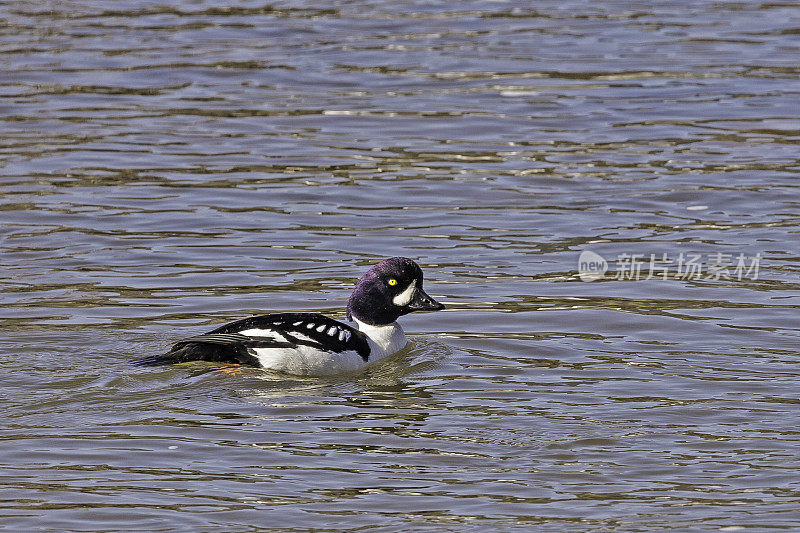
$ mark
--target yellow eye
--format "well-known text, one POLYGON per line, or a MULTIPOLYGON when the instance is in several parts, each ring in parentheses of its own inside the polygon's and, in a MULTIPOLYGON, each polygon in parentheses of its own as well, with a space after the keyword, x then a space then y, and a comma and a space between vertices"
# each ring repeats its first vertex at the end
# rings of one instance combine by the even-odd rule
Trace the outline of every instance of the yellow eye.
POLYGON ((394 286, 397 284, 397 280, 393 278, 392 278, 387 281, 387 282, 390 286, 394 286))

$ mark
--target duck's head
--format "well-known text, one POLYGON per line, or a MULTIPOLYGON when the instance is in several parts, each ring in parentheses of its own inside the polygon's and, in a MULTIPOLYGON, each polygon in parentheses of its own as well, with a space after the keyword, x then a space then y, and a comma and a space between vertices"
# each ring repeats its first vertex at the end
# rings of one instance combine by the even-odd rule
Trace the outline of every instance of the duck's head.
POLYGON ((413 260, 402 257, 394 257, 382 261, 368 270, 359 280, 348 302, 347 309, 348 319, 354 319, 375 326, 387 325, 396 321, 398 317, 416 311, 434 311, 441 310, 445 307, 423 291, 423 277, 422 270, 413 260))

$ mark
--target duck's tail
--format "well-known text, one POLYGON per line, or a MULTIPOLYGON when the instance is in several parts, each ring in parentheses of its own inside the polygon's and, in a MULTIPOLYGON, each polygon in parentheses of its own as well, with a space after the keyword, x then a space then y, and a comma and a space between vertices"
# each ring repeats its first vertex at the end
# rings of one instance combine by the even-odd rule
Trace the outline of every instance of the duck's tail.
POLYGON ((169 365, 195 361, 205 361, 221 363, 233 363, 254 366, 260 366, 257 357, 244 346, 219 344, 208 342, 188 342, 184 341, 174 345, 171 350, 163 354, 155 355, 132 361, 131 365, 143 367, 152 367, 169 365))

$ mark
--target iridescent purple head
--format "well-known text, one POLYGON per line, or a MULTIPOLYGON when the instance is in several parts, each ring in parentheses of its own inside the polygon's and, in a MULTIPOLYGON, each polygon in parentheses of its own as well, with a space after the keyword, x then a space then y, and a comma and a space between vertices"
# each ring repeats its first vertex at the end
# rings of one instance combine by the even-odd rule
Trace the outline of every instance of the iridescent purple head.
POLYGON ((423 277, 422 270, 413 260, 402 257, 394 257, 385 260, 370 268, 359 280, 348 302, 347 309, 347 317, 375 326, 392 324, 402 315, 415 311, 434 311, 444 309, 444 305, 435 300, 423 291, 423 277))

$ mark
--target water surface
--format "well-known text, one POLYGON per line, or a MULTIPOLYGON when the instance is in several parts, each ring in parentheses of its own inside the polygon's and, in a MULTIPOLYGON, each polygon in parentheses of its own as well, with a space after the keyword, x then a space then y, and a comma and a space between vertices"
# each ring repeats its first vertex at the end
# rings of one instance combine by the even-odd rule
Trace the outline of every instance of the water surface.
POLYGON ((0 207, 2 462, 1 521, 7 530, 164 531, 340 530, 345 531, 608 531, 790 529, 800 526, 798 342, 800 192, 798 188, 800 13, 792 3, 736 2, 437 2, 177 2, 129 1, 35 2, 20 0, 0 6, 0 207), (415 258, 426 272, 426 290, 449 306, 446 312, 404 318, 411 341, 406 351, 361 373, 314 380, 272 375, 251 368, 235 376, 203 363, 155 370, 131 367, 127 361, 160 351, 174 341, 255 312, 318 311, 339 317, 354 282, 371 264, 394 254, 415 258), (582 282, 577 258, 588 249, 608 260, 608 273, 598 281, 582 282), (622 276, 632 254, 644 261, 640 276, 622 276), (687 276, 681 261, 697 254, 703 272, 687 276), (740 254, 759 272, 735 272, 740 254))

